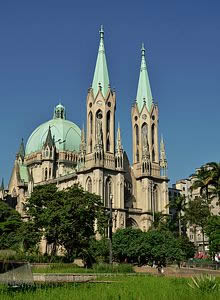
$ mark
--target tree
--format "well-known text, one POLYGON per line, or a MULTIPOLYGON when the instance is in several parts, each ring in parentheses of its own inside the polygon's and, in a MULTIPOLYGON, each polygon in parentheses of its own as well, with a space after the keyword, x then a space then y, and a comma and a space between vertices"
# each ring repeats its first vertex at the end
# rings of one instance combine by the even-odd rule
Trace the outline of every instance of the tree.
MULTIPOLYGON (((165 230, 167 230, 166 222, 167 220, 167 215, 163 214, 163 212, 154 212, 154 220, 153 218, 152 223, 150 229, 165 230)), ((153 213, 149 213, 152 215, 153 215, 153 213)))
POLYGON ((216 196, 218 199, 218 203, 220 199, 220 163, 215 162, 211 162, 206 164, 209 169, 209 171, 211 179, 211 194, 212 196, 216 196))
POLYGON ((186 200, 185 195, 179 195, 179 196, 171 198, 170 202, 169 202, 168 206, 173 212, 174 223, 176 218, 178 222, 178 226, 179 236, 181 236, 182 229, 182 212, 184 212, 186 207, 186 200))
POLYGON ((206 167, 208 166, 202 166, 194 175, 193 173, 193 178, 194 176, 196 180, 194 182, 191 187, 192 190, 198 189, 199 187, 200 191, 200 194, 201 196, 205 194, 207 202, 209 202, 209 187, 212 183, 212 179, 209 168, 206 167))
POLYGON ((187 260, 190 258, 193 258, 195 254, 196 250, 196 248, 193 242, 189 241, 188 237, 186 236, 182 236, 178 238, 178 241, 180 249, 182 250, 184 259, 187 260))
POLYGON ((209 239, 209 251, 213 257, 215 254, 220 252, 220 216, 210 216, 204 229, 206 234, 209 239))
POLYGON ((52 245, 52 255, 55 255, 58 247, 65 249, 65 254, 68 261, 71 261, 75 256, 80 257, 89 263, 89 250, 90 239, 95 236, 95 222, 97 225, 97 230, 102 233, 106 225, 106 220, 103 205, 99 196, 85 191, 77 185, 62 191, 58 191, 55 185, 49 185, 39 186, 35 188, 26 206, 28 214, 35 227, 39 229, 42 235, 44 235, 48 243, 52 245))
POLYGON ((203 243, 203 251, 205 251, 204 240, 204 230, 207 223, 208 219, 210 216, 210 209, 208 204, 206 200, 201 197, 198 197, 193 200, 189 201, 188 206, 185 212, 186 219, 187 219, 190 225, 194 226, 195 232, 197 227, 201 227, 203 243))
POLYGON ((19 232, 21 227, 22 223, 21 217, 19 213, 10 207, 5 203, 1 200, 0 201, 0 249, 9 249, 9 248, 13 249, 17 249, 19 246, 21 239, 19 232))
POLYGON ((184 253, 181 248, 178 240, 174 236, 171 232, 165 231, 164 232, 156 230, 151 230, 147 232, 143 232, 142 236, 140 237, 139 242, 136 247, 137 247, 137 251, 140 257, 141 264, 155 264, 158 268, 167 265, 167 263, 171 263, 176 262, 179 264, 184 258, 184 253))
POLYGON ((113 253, 114 260, 121 262, 130 262, 135 263, 133 262, 138 262, 139 253, 138 252, 138 248, 140 237, 141 237, 143 233, 140 229, 136 229, 129 227, 128 228, 122 229, 118 229, 113 235, 112 243, 113 253))

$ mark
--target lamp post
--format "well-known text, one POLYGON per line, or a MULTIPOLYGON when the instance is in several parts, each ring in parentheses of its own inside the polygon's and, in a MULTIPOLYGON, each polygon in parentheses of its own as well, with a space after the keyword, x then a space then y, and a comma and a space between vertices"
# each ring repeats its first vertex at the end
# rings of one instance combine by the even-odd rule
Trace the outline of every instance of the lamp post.
POLYGON ((112 204, 113 196, 111 193, 109 196, 109 206, 110 210, 109 219, 109 263, 112 264, 112 224, 113 226, 112 221, 112 204))
MULTIPOLYGON (((59 171, 59 161, 60 159, 58 155, 58 164, 57 169, 58 167, 57 172, 57 185, 58 187, 58 183, 59 171)), ((55 143, 57 143, 61 144, 66 142, 66 140, 61 141, 61 139, 59 139, 53 143, 57 144, 55 143)))

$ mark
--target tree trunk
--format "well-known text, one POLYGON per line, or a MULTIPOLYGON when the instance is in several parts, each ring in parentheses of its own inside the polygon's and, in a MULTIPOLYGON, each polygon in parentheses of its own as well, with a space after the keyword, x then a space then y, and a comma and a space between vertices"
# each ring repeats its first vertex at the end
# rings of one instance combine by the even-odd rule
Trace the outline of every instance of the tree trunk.
POLYGON ((178 224, 179 226, 178 225, 179 229, 179 236, 181 236, 181 212, 179 212, 179 217, 178 224))
POLYGON ((202 235, 203 249, 204 254, 205 252, 205 245, 204 236, 204 232, 203 227, 201 231, 202 231, 202 235))

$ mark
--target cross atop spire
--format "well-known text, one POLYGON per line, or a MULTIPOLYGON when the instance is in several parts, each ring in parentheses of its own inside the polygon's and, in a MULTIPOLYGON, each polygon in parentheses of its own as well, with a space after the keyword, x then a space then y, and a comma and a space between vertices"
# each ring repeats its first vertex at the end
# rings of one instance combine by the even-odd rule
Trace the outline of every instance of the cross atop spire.
POLYGON ((103 26, 102 24, 99 32, 100 34, 100 41, 98 53, 95 70, 92 85, 93 92, 95 98, 99 90, 99 86, 101 86, 101 89, 104 97, 106 96, 108 88, 109 88, 109 78, 107 65, 105 53, 104 42, 104 33, 103 26))
POLYGON ((145 57, 145 51, 146 51, 143 43, 142 42, 141 53, 141 63, 139 79, 138 86, 137 94, 136 99, 138 106, 139 111, 141 111, 146 101, 147 108, 149 112, 150 111, 153 100, 152 101, 152 96, 150 84, 148 75, 146 62, 145 57))

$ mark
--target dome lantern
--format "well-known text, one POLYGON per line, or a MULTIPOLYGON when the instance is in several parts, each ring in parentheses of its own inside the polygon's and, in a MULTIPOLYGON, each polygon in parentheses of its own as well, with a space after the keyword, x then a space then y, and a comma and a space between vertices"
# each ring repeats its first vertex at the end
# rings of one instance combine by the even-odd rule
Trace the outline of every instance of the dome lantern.
POLYGON ((54 117, 52 118, 57 119, 57 118, 64 119, 65 121, 66 117, 66 111, 64 106, 60 103, 55 107, 54 112, 54 117))

